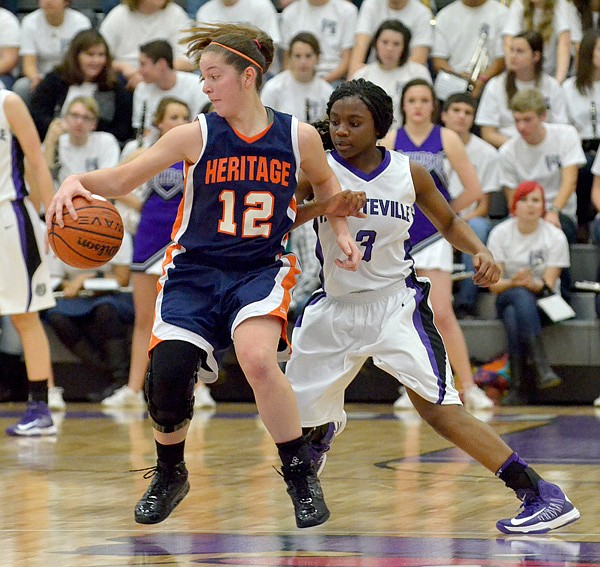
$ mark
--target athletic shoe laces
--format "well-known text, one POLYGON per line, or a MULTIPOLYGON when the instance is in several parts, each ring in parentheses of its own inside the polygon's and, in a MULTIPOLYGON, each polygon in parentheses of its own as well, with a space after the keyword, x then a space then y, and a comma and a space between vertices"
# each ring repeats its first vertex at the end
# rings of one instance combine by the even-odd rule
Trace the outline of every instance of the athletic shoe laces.
POLYGON ((516 519, 523 518, 530 518, 544 511, 545 521, 558 517, 562 513, 563 507, 563 503, 561 499, 555 498, 544 498, 530 490, 517 491, 517 496, 523 500, 520 508, 521 512, 517 514, 516 519))
POLYGON ((143 472, 143 478, 146 479, 152 478, 157 472, 158 467, 156 464, 155 466, 139 469, 130 469, 129 472, 143 472))
POLYGON ((25 413, 19 423, 22 424, 28 423, 33 421, 39 419, 44 416, 44 413, 40 410, 39 405, 41 405, 37 402, 32 401, 28 403, 26 409, 25 413))
POLYGON ((313 494, 310 488, 309 475, 302 471, 290 470, 284 474, 282 471, 274 467, 277 473, 284 478, 287 484, 292 486, 298 501, 303 504, 311 504, 313 499, 313 494))

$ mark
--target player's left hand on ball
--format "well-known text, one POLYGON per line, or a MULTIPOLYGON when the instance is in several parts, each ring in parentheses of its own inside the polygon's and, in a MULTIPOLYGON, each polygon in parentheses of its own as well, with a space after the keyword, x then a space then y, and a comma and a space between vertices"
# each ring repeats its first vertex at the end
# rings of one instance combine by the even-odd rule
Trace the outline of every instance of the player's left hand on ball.
POLYGON ((338 245, 347 257, 344 260, 336 259, 335 262, 338 267, 350 271, 356 271, 362 258, 362 254, 358 249, 353 239, 349 237, 347 238, 338 238, 338 245))
POLYGON ((473 265, 476 272, 473 277, 473 280, 475 284, 481 287, 488 287, 498 282, 501 275, 501 267, 496 263, 491 254, 486 252, 473 255, 473 265))
POLYGON ((344 190, 328 199, 327 204, 327 214, 338 216, 354 216, 360 218, 366 218, 366 215, 360 211, 364 206, 366 202, 366 194, 362 191, 358 191, 344 190))
POLYGON ((46 225, 49 232, 52 228, 53 218, 56 217, 56 221, 61 228, 64 226, 63 217, 63 210, 66 208, 71 217, 75 220, 77 219, 77 214, 72 202, 73 198, 79 195, 92 202, 92 193, 84 188, 78 179, 74 175, 66 178, 53 198, 49 207, 46 213, 46 225))

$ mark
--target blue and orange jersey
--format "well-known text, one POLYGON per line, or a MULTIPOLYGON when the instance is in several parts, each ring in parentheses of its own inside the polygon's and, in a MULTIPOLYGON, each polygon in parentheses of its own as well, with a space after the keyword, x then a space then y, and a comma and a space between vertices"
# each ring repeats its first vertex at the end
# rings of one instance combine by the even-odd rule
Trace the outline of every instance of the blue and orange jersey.
POLYGON ((176 264, 189 261, 226 269, 244 269, 273 264, 284 252, 289 232, 295 219, 296 209, 295 193, 300 159, 298 144, 298 121, 289 115, 273 111, 273 121, 264 131, 250 139, 237 132, 221 117, 215 113, 198 116, 204 145, 197 163, 186 167, 184 196, 173 231, 173 239, 178 251, 176 264))

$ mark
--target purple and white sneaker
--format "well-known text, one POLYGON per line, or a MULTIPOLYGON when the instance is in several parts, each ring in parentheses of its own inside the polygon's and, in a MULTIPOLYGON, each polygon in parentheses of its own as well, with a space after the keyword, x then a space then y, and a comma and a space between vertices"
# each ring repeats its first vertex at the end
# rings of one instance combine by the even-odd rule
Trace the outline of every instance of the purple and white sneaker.
POLYGON ((579 519, 580 513, 557 485, 541 480, 538 484, 539 495, 529 490, 517 490, 517 497, 523 501, 519 512, 514 518, 499 520, 496 525, 497 529, 504 533, 515 534, 538 534, 562 527, 579 519))
POLYGON ((6 433, 11 436, 27 436, 32 437, 56 435, 57 430, 47 405, 44 401, 29 401, 24 415, 19 422, 14 425, 7 428, 6 433))
POLYGON ((346 426, 347 422, 347 416, 344 410, 340 421, 326 423, 327 428, 320 426, 315 427, 309 441, 309 451, 310 457, 317 475, 320 476, 325 466, 327 457, 326 452, 330 450, 331 444, 336 436, 342 433, 346 426))

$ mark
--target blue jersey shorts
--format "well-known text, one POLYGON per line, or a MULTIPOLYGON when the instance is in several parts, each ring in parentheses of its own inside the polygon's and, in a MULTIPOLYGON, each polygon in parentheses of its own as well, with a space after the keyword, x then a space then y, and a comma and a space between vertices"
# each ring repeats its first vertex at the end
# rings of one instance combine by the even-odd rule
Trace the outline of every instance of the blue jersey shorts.
POLYGON ((181 255, 174 264, 168 250, 164 266, 164 272, 160 279, 150 349, 165 340, 183 340, 196 345, 206 351, 209 370, 199 368, 199 377, 206 383, 214 382, 218 375, 218 360, 231 344, 234 331, 239 324, 252 317, 272 315, 282 319, 282 331, 278 354, 279 360, 283 361, 290 357, 291 350, 287 337, 287 315, 292 289, 300 272, 296 256, 288 253, 272 264, 251 270, 227 270, 195 263, 181 262, 181 255))

